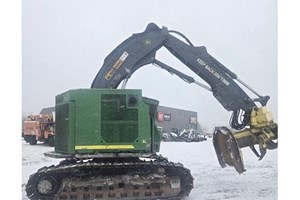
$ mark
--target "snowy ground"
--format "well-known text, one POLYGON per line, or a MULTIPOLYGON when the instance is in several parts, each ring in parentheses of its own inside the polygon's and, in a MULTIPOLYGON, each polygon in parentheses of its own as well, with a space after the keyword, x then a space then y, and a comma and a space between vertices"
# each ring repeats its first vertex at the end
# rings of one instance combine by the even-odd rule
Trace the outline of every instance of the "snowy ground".
MULTIPOLYGON (((219 165, 213 148, 212 142, 210 139, 207 141, 197 143, 163 142, 161 145, 161 149, 160 153, 171 161, 183 163, 185 167, 190 169, 194 178, 194 187, 189 196, 184 200, 222 200, 226 199, 235 200, 276 200, 277 199, 277 150, 269 151, 262 161, 258 161, 257 159, 250 149, 244 149, 243 152, 246 172, 240 175, 232 168, 226 168, 222 169, 219 165)), ((55 148, 46 146, 41 143, 34 146, 29 145, 23 141, 22 146, 22 200, 27 200, 26 194, 24 190, 24 186, 27 181, 30 174, 34 173, 40 168, 44 166, 56 165, 61 160, 45 157, 42 153, 53 150, 55 148)))

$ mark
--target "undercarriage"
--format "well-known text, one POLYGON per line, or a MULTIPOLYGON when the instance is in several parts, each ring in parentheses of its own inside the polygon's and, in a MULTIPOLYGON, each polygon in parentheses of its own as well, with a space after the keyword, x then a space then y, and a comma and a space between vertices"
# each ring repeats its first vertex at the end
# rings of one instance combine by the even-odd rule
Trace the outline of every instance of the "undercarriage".
POLYGON ((180 199, 185 196, 188 196, 193 186, 193 179, 189 169, 184 168, 182 164, 170 162, 165 158, 158 155, 154 157, 142 159, 138 157, 96 158, 87 159, 79 158, 70 158, 66 159, 56 166, 45 167, 38 170, 35 174, 31 175, 26 186, 26 190, 27 196, 31 199, 44 199, 67 200, 76 199, 80 200, 87 199, 174 199, 180 199))

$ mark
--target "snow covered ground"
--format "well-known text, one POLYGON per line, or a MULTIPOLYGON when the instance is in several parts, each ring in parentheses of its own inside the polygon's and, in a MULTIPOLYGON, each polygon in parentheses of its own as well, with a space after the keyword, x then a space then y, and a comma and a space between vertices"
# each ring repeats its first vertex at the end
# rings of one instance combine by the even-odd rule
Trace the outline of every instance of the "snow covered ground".
MULTIPOLYGON (((276 200, 277 198, 278 171, 277 164, 277 150, 269 151, 263 160, 259 161, 257 159, 250 149, 243 149, 243 153, 245 165, 247 171, 240 175, 232 168, 226 168, 222 169, 219 165, 217 160, 211 139, 207 141, 196 143, 170 142, 162 142, 160 154, 168 158, 170 161, 183 163, 185 167, 190 169, 194 178, 194 187, 189 196, 184 200, 222 200, 226 199, 235 200, 276 200)), ((28 200, 24 188, 30 174, 35 173, 40 167, 59 164, 60 159, 56 159, 45 157, 42 153, 53 150, 55 148, 46 146, 41 143, 34 146, 29 145, 23 141, 22 146, 22 200, 28 200)))

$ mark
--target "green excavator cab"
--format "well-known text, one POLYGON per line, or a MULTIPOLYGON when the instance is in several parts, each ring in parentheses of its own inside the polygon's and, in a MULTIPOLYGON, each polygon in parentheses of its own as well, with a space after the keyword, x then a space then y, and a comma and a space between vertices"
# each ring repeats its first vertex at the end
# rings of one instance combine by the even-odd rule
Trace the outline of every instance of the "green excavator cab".
POLYGON ((133 153, 154 153, 159 151, 160 143, 160 134, 156 125, 156 117, 158 101, 153 99, 142 97, 142 90, 120 89, 121 90, 98 89, 77 89, 65 92, 56 96, 56 105, 55 109, 56 119, 56 135, 55 152, 59 153, 74 154, 116 153, 124 152, 133 153))

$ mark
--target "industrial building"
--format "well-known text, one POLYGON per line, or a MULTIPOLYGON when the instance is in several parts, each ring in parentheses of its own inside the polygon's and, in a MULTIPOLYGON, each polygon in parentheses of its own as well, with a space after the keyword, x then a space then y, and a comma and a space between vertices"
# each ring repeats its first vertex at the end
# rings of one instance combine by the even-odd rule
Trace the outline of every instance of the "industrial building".
POLYGON ((158 117, 157 115, 158 126, 161 126, 163 129, 163 131, 167 132, 172 130, 172 128, 176 128, 180 130, 187 129, 196 129, 197 131, 197 123, 198 125, 197 116, 197 112, 193 111, 184 110, 176 108, 174 108, 163 106, 158 106, 158 117))

